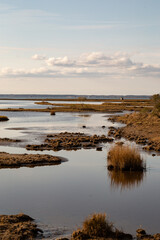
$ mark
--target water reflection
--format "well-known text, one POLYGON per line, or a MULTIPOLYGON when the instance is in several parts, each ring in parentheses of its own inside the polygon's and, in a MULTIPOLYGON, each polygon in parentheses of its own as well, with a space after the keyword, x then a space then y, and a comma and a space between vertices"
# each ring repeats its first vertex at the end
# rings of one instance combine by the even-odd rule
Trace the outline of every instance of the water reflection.
POLYGON ((113 171, 108 171, 108 174, 110 181, 111 188, 120 188, 122 190, 135 188, 133 187, 139 187, 143 181, 144 180, 145 172, 131 172, 113 171))

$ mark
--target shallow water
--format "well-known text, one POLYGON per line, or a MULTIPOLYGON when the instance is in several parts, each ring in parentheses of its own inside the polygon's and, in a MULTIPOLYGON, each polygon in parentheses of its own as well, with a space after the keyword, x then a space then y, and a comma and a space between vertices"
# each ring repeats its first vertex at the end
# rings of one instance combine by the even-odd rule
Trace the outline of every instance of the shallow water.
MULTIPOLYGON (((103 144, 103 151, 99 152, 94 149, 90 150, 66 151, 52 152, 54 151, 44 151, 40 153, 44 154, 46 153, 64 157, 69 160, 61 165, 44 167, 11 169, 4 169, 0 170, 0 214, 15 214, 20 212, 24 212, 37 220, 45 229, 51 227, 51 229, 62 229, 66 228, 69 232, 79 226, 87 215, 97 212, 106 212, 112 222, 124 230, 133 233, 140 225, 146 229, 148 233, 154 233, 159 231, 160 214, 160 189, 159 185, 160 179, 160 156, 153 157, 142 151, 142 153, 147 162, 148 171, 144 174, 136 176, 126 175, 115 176, 108 173, 106 160, 108 151, 111 144, 103 144)), ((4 123, 0 123, 1 137, 12 137, 24 140, 20 145, 6 146, 0 146, 0 151, 5 151, 11 153, 24 153, 29 152, 23 147, 28 143, 35 143, 42 142, 46 134, 64 131, 75 132, 82 132, 92 134, 107 134, 108 126, 118 126, 118 124, 113 124, 107 120, 107 114, 99 114, 95 113, 91 114, 73 113, 58 113, 54 116, 49 115, 49 113, 29 112, 6 112, 10 120, 4 123), (86 124, 86 129, 81 127, 86 124), (102 129, 103 124, 107 127, 102 129)), ((6 113, 1 112, 0 115, 6 115, 6 113)), ((39 153, 34 151, 28 153, 39 153)))
MULTIPOLYGON (((9 108, 19 108, 32 109, 34 108, 41 109, 49 107, 53 107, 50 105, 44 105, 36 104, 34 103, 39 102, 41 101, 24 100, 0 100, 0 109, 9 108)), ((98 102, 94 101, 89 102, 81 101, 48 101, 46 102, 57 104, 94 104, 98 105, 103 103, 103 101, 98 102)), ((54 107, 56 107, 55 105, 54 107)))

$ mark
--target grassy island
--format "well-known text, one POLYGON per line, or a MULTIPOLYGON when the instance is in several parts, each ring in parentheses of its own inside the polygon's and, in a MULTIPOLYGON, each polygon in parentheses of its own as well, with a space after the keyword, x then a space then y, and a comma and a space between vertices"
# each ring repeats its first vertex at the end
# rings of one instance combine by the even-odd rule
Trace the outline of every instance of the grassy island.
POLYGON ((0 121, 8 121, 10 119, 6 116, 0 116, 0 121))

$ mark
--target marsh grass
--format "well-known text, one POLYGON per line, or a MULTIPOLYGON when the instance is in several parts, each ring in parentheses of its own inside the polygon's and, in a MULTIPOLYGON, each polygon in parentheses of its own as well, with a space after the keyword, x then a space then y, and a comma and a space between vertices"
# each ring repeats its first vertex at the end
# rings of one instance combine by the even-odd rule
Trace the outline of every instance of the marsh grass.
POLYGON ((92 236, 97 237, 105 237, 112 234, 113 232, 113 224, 106 220, 106 214, 94 214, 90 217, 86 218, 87 219, 83 222, 83 226, 82 227, 84 232, 88 235, 92 237, 92 236))
MULTIPOLYGON (((76 103, 77 99, 66 99, 66 103, 51 103, 47 101, 57 101, 57 99, 52 100, 54 99, 47 100, 46 98, 46 101, 36 102, 39 100, 36 100, 35 104, 45 105, 53 108, 57 112, 121 112, 125 110, 130 111, 137 110, 135 111, 140 111, 145 107, 147 106, 148 110, 152 110, 153 108, 152 103, 148 100, 127 100, 119 101, 112 99, 114 100, 89 99, 85 100, 85 101, 90 102, 94 101, 96 102, 103 101, 103 103, 101 104, 92 104, 76 103), (76 104, 67 103, 73 100, 76 104)), ((9 108, 11 109, 5 108, 7 109, 0 109, 0 110, 7 111, 21 111, 48 112, 51 110, 47 108, 43 109, 29 109, 9 108)), ((64 99, 58 99, 58 101, 64 101, 64 99)))
POLYGON ((119 230, 114 227, 113 223, 109 221, 106 217, 106 214, 98 213, 99 214, 94 214, 86 218, 83 223, 82 228, 75 231, 72 235, 72 239, 78 240, 93 239, 106 239, 110 238, 119 239, 132 239, 132 235, 128 234, 126 234, 122 231, 119 230))
POLYGON ((55 111, 53 110, 51 110, 50 115, 55 115, 55 111))
MULTIPOLYGON (((76 100, 75 103, 77 104, 72 104, 65 102, 67 103, 61 103, 55 104, 57 103, 52 103, 44 101, 40 102, 36 102, 36 104, 49 105, 53 105, 51 106, 56 107, 56 111, 65 112, 114 112, 126 110, 134 110, 139 111, 143 109, 146 104, 149 108, 151 104, 149 100, 147 101, 142 100, 118 101, 112 100, 109 101, 105 100, 104 99, 102 104, 92 104, 76 103, 76 100)), ((91 101, 87 100, 85 100, 89 102, 91 101)), ((99 101, 95 100, 93 101, 97 101, 97 102, 99 101)), ((69 99, 68 102, 70 101, 69 99)))
POLYGON ((8 121, 10 119, 6 116, 0 116, 0 121, 8 121))
POLYGON ((134 147, 127 146, 121 145, 123 146, 115 145, 110 150, 108 154, 108 169, 111 170, 131 171, 142 171, 146 169, 146 166, 144 161, 140 154, 140 152, 134 147))

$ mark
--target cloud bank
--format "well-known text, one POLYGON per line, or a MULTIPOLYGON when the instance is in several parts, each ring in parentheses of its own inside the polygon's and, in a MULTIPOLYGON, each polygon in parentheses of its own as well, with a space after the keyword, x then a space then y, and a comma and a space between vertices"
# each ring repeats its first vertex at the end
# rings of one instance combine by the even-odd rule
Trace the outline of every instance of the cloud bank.
POLYGON ((90 53, 84 53, 75 59, 71 59, 67 56, 61 57, 46 57, 38 54, 32 55, 32 60, 39 61, 42 66, 44 67, 40 67, 31 69, 20 68, 22 69, 13 69, 8 67, 0 69, 0 77, 19 78, 17 77, 48 78, 94 78, 102 78, 104 79, 109 77, 112 78, 120 78, 125 77, 131 78, 135 77, 148 78, 148 77, 153 78, 160 78, 160 65, 152 64, 145 64, 142 62, 136 62, 132 60, 132 57, 125 53, 118 52, 111 55, 100 52, 92 52, 90 53))

